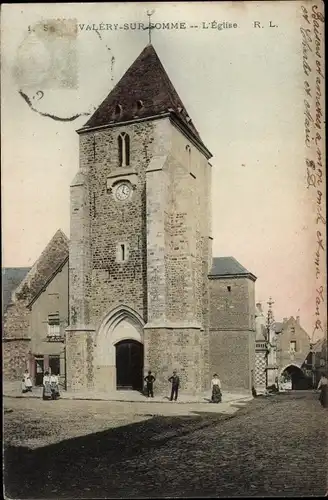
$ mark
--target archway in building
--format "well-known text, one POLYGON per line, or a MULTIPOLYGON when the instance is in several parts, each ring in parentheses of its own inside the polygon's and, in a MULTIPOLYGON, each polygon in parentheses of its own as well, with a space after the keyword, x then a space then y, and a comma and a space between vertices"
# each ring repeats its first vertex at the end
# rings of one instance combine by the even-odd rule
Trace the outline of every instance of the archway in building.
POLYGON ((286 375, 291 379, 292 385, 292 390, 306 390, 311 388, 311 379, 305 375, 301 368, 295 365, 288 365, 282 372, 282 376, 286 375))
POLYGON ((143 386, 144 342, 144 324, 143 320, 137 312, 127 306, 121 305, 110 312, 104 318, 95 337, 94 349, 94 386, 97 391, 110 391, 120 389, 142 390, 143 386))
POLYGON ((116 379, 117 389, 123 389, 142 390, 143 386, 143 360, 144 356, 143 349, 143 344, 134 340, 129 339, 127 340, 122 340, 115 345, 116 349, 116 379))

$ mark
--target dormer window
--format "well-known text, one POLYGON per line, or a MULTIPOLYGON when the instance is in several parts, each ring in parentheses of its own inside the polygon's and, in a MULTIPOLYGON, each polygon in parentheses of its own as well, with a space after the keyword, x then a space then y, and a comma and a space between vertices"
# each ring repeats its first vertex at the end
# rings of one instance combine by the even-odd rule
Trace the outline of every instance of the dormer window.
POLYGON ((122 107, 120 104, 118 104, 115 106, 114 117, 116 118, 121 116, 123 108, 122 107))
POLYGON ((137 110, 140 111, 144 106, 143 101, 139 100, 137 102, 137 110))
POLYGON ((124 167, 130 165, 130 139, 128 134, 124 132, 123 132, 119 134, 118 139, 118 145, 119 161, 119 165, 124 167))

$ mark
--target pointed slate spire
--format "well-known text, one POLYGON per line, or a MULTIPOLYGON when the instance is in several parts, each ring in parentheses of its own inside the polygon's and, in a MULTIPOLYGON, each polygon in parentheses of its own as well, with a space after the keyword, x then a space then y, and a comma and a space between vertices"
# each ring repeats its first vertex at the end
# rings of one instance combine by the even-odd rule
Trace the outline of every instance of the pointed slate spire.
POLYGON ((174 113, 189 131, 200 140, 200 136, 191 119, 188 115, 182 102, 167 74, 153 46, 149 43, 126 72, 110 93, 87 122, 85 127, 95 127, 127 121, 139 118, 145 118, 166 113, 174 113))

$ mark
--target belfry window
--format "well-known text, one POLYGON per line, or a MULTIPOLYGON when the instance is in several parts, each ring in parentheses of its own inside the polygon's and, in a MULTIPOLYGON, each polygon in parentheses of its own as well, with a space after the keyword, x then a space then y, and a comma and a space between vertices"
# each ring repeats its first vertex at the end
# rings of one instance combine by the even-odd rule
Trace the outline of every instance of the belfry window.
POLYGON ((124 132, 123 132, 119 134, 118 139, 119 164, 121 166, 129 166, 130 164, 130 139, 128 134, 124 132))

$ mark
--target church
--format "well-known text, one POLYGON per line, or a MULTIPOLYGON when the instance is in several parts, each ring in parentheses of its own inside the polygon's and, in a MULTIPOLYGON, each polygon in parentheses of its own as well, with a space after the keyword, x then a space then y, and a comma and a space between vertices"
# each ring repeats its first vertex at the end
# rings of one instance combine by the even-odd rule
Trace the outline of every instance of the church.
POLYGON ((70 391, 112 391, 120 388, 142 390, 144 377, 149 369, 156 375, 156 393, 167 393, 168 377, 177 369, 181 380, 181 391, 193 395, 208 390, 213 372, 219 375, 224 389, 251 392, 255 358, 255 276, 232 257, 212 257, 211 206, 211 155, 169 78, 153 46, 149 43, 83 127, 79 131, 79 168, 70 188, 70 239, 58 231, 39 259, 11 293, 11 301, 6 310, 3 342, 5 378, 13 378, 28 366, 35 381, 37 371, 49 369, 51 356, 57 356, 56 368, 70 391))

